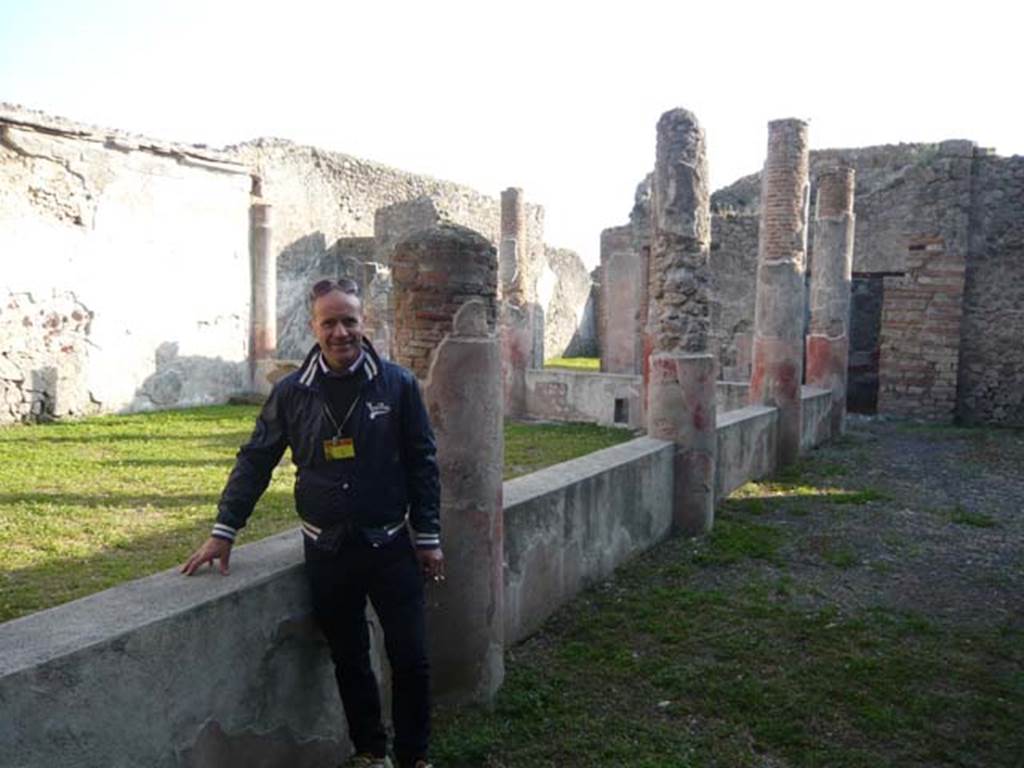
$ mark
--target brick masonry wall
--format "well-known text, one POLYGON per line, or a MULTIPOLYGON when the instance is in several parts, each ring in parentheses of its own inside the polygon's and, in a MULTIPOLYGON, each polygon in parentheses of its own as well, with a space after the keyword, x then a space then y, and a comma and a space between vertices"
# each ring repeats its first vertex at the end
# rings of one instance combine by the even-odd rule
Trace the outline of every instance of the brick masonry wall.
POLYGON ((393 341, 396 360, 413 371, 421 381, 427 380, 433 353, 445 336, 452 332, 454 317, 463 304, 472 299, 481 299, 487 308, 487 325, 490 332, 494 332, 496 320, 497 268, 496 251, 485 238, 470 230, 455 226, 444 225, 416 233, 398 243, 393 253, 392 266, 394 285, 392 296, 394 323, 393 341))
MULTIPOLYGON (((955 140, 940 143, 870 147, 859 149, 811 152, 812 180, 820 169, 842 160, 856 168, 854 273, 863 278, 887 275, 884 301, 895 323, 900 311, 917 312, 913 302, 907 309, 892 304, 910 298, 891 275, 904 273, 917 263, 909 250, 912 244, 941 241, 947 257, 962 260, 967 266, 961 362, 971 368, 958 377, 963 392, 957 409, 960 419, 1012 424, 1021 397, 1013 382, 1020 380, 1019 346, 1012 344, 1020 325, 1020 222, 1024 220, 1024 199, 1020 187, 1020 158, 998 158, 977 150, 971 142, 955 140)), ((744 243, 742 215, 757 216, 759 201, 759 174, 746 177, 713 195, 712 262, 719 284, 735 287, 733 316, 721 310, 714 331, 720 354, 728 361, 729 350, 742 348, 743 321, 753 318, 754 283, 738 277, 745 260, 715 259, 720 253, 739 247, 751 260, 757 243, 744 243), (744 302, 744 284, 750 298, 744 302)), ((878 312, 877 295, 866 301, 854 300, 854 311, 874 312, 873 318, 852 317, 853 351, 864 364, 881 351, 864 347, 874 332, 869 329, 878 312)), ((940 408, 934 401, 921 409, 928 413, 942 410, 945 420, 953 416, 944 399, 940 408)), ((809 270, 814 270, 813 250, 808 254, 809 270)), ((858 390, 863 401, 870 394, 862 387, 858 390)), ((887 402, 896 403, 890 391, 887 402)), ((884 398, 880 410, 888 407, 884 398)))
MULTIPOLYGON (((947 246, 967 250, 966 224, 971 202, 971 160, 974 149, 970 142, 952 141, 939 144, 903 144, 853 149, 812 151, 810 159, 810 221, 814 221, 817 173, 842 161, 856 170, 855 211, 856 218, 853 273, 890 273, 903 271, 908 247, 912 238, 930 235, 945 237, 947 246)), ((712 194, 713 229, 711 249, 726 252, 736 250, 744 255, 712 262, 719 282, 732 282, 737 306, 733 327, 742 328, 746 319, 753 321, 754 281, 733 280, 734 271, 741 272, 756 256, 757 241, 743 232, 752 225, 743 215, 758 217, 760 202, 760 174, 752 174, 712 194), (747 300, 741 297, 746 284, 747 300), (749 305, 745 317, 743 307, 749 305)), ((813 270, 813 243, 808 241, 808 270, 813 270)), ((718 326, 715 333, 728 336, 728 325, 718 326)))
POLYGON ((881 413, 939 420, 952 420, 956 402, 956 388, 964 285, 965 261, 963 253, 950 252, 941 238, 923 238, 910 244, 905 262, 907 272, 902 276, 884 278, 884 299, 881 322, 878 409, 881 413))
POLYGON ((1000 158, 979 153, 974 166, 969 259, 967 264, 957 417, 963 422, 1024 426, 1024 270, 1024 157, 1000 158))

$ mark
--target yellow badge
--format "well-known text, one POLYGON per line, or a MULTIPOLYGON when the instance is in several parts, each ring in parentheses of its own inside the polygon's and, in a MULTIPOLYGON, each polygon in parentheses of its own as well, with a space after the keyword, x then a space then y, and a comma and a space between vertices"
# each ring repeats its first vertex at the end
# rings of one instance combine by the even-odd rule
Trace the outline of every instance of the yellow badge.
POLYGON ((344 438, 340 439, 324 440, 324 447, 325 457, 328 461, 350 459, 355 458, 354 444, 352 438, 344 438))

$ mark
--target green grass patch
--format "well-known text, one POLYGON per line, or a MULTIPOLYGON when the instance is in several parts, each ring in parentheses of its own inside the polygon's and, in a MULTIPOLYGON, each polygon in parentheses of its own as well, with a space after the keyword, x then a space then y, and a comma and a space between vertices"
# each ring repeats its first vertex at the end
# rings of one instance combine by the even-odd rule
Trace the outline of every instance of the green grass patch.
POLYGON ((532 423, 508 422, 505 426, 505 480, 534 472, 542 468, 566 461, 634 438, 634 433, 627 429, 580 423, 532 423))
POLYGON ((600 372, 600 358, 592 357, 571 357, 569 358, 557 357, 546 360, 544 364, 544 368, 558 368, 589 372, 600 372))
POLYGON ((727 503, 740 508, 756 509, 763 500, 782 501, 808 501, 816 504, 861 505, 876 501, 886 500, 887 496, 881 491, 874 489, 852 490, 828 484, 816 484, 800 481, 783 481, 774 479, 770 480, 749 482, 734 491, 727 503))
MULTIPOLYGON (((224 406, 121 416, 100 417, 79 422, 10 427, 0 430, 0 622, 58 604, 179 564, 209 532, 219 496, 239 446, 247 439, 259 408, 253 406, 224 406)), ((508 475, 529 472, 632 437, 629 431, 578 425, 508 425, 505 450, 515 463, 506 470, 508 475)), ((242 536, 246 543, 296 526, 292 496, 294 470, 286 454, 242 536)))
POLYGON ((775 527, 754 522, 741 518, 718 517, 708 538, 710 546, 695 555, 695 562, 702 565, 724 565, 733 563, 745 558, 776 561, 779 549, 784 542, 783 534, 775 527))
POLYGON ((830 606, 809 610, 801 596, 809 587, 788 571, 763 582, 753 577, 740 588, 706 589, 699 572, 707 555, 726 566, 748 555, 749 528, 745 524, 696 548, 684 541, 668 542, 656 555, 631 562, 611 581, 584 594, 550 621, 541 635, 507 653, 507 677, 493 709, 442 710, 437 722, 434 756, 444 766, 728 766, 785 765, 799 767, 873 768, 880 765, 963 765, 1016 766, 1024 749, 1024 734, 1018 726, 1024 714, 1024 633, 1019 626, 965 629, 936 624, 924 616, 874 609, 847 616, 830 606))
POLYGON ((992 516, 982 513, 971 512, 959 506, 951 512, 950 517, 951 522, 955 524, 981 528, 992 528, 998 525, 997 521, 992 516))

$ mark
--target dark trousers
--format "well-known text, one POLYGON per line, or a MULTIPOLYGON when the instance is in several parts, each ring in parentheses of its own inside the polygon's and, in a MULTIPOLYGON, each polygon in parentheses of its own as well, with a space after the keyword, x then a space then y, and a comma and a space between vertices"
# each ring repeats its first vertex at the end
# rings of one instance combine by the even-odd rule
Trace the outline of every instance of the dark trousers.
POLYGON ((394 541, 376 548, 361 540, 343 544, 337 553, 327 553, 305 540, 306 570, 311 589, 314 615, 329 644, 341 699, 345 710, 350 736, 357 753, 386 754, 386 736, 382 721, 378 683, 371 667, 369 633, 365 610, 368 596, 383 627, 385 647, 392 671, 392 717, 395 733, 395 752, 401 764, 426 755, 430 730, 429 664, 425 648, 424 601, 423 579, 409 537, 405 532, 394 541))

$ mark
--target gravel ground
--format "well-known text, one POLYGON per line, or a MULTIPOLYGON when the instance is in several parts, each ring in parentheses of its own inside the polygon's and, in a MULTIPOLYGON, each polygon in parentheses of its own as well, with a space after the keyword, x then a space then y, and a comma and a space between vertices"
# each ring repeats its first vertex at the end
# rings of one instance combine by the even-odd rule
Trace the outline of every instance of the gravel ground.
MULTIPOLYGON (((879 498, 856 504, 816 504, 812 498, 784 494, 759 517, 787 532, 783 552, 790 575, 810 587, 803 598, 812 603, 816 597, 849 613, 874 607, 917 612, 936 622, 1024 627, 1024 430, 967 429, 851 416, 846 436, 810 454, 800 463, 796 483, 810 487, 830 486, 852 492, 865 491, 879 498), (844 567, 832 567, 839 557, 844 567)), ((745 578, 742 570, 730 569, 720 575, 729 580, 745 578)), ((772 571, 772 565, 750 563, 749 568, 772 571)))

